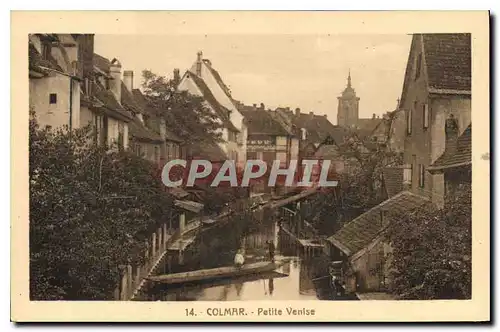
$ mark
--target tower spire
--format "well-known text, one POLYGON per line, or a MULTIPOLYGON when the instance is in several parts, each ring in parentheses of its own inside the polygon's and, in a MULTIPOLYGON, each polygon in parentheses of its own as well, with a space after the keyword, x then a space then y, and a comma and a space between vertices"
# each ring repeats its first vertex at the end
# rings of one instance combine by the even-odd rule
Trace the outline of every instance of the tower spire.
POLYGON ((351 78, 350 69, 349 67, 348 78, 348 85, 347 85, 350 89, 351 85, 351 78))

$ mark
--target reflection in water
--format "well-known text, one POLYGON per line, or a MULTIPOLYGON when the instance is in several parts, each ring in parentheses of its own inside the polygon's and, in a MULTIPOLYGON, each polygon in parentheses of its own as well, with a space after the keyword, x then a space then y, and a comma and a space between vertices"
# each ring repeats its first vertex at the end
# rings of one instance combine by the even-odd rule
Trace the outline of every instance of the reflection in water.
POLYGON ((270 279, 269 280, 269 294, 272 295, 274 290, 274 279, 272 278, 270 279))
MULTIPOLYGON (((241 243, 245 245, 245 264, 255 262, 269 260, 268 245, 267 241, 272 241, 275 245, 276 251, 275 260, 286 262, 275 270, 275 274, 254 275, 231 280, 220 280, 210 284, 186 285, 177 288, 157 286, 149 290, 147 299, 161 299, 165 301, 221 301, 244 300, 317 300, 318 296, 313 279, 313 266, 309 258, 299 258, 298 249, 293 243, 286 243, 286 239, 278 232, 277 226, 273 223, 266 224, 260 225, 258 230, 246 235, 241 243)), ((230 257, 226 261, 221 261, 218 266, 225 266, 233 264, 230 257)), ((209 257, 215 253, 206 253, 203 257, 209 257)), ((199 261, 200 266, 205 266, 204 261, 199 261)))

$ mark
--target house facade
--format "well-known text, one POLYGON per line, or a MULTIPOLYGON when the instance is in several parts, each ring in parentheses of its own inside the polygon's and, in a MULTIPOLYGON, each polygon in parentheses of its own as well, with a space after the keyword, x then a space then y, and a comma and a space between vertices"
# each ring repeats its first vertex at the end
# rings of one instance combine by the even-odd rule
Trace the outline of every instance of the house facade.
POLYGON ((30 108, 36 115, 38 123, 43 127, 48 126, 56 128, 66 126, 70 129, 80 128, 80 93, 81 71, 78 66, 79 44, 79 35, 63 34, 29 34, 29 102, 30 108))
MULTIPOLYGON (((299 140, 291 130, 276 120, 274 111, 253 107, 252 108, 239 106, 241 114, 243 114, 248 132, 247 137, 247 160, 261 160, 267 163, 269 172, 275 160, 279 160, 282 168, 288 167, 291 160, 298 160, 298 148, 299 140)), ((256 191, 272 192, 272 188, 270 188, 264 183, 263 187, 256 191)))
POLYGON ((458 135, 462 134, 471 122, 471 34, 418 34, 413 36, 404 82, 400 105, 405 114, 406 128, 404 142, 405 181, 410 185, 412 192, 432 198, 433 202, 441 206, 444 202, 445 187, 443 174, 427 172, 427 168, 432 164, 443 154, 446 144, 446 131, 445 127, 447 119, 454 118, 457 126, 458 135))
POLYGON ((385 230, 392 220, 396 220, 408 213, 427 204, 434 204, 441 208, 444 204, 444 196, 453 192, 470 183, 471 151, 471 133, 470 84, 471 71, 470 34, 415 34, 413 38, 406 70, 400 106, 392 116, 391 133, 388 147, 393 150, 400 150, 403 145, 404 164, 386 169, 384 175, 388 199, 346 224, 326 241, 325 250, 332 260, 343 261, 348 272, 345 277, 346 287, 350 292, 385 292, 390 282, 388 270, 391 249, 385 238, 385 230))
POLYGON ((313 112, 305 113, 301 112, 300 108, 296 108, 294 113, 288 108, 278 108, 274 113, 277 120, 289 126, 291 131, 298 137, 298 150, 299 160, 310 158, 314 156, 314 154, 320 145, 329 137, 333 138, 339 144, 343 141, 347 132, 344 127, 334 126, 328 119, 326 115, 317 115, 313 112))
POLYGON ((239 166, 243 166, 246 160, 247 129, 245 124, 243 115, 239 112, 228 88, 223 81, 219 73, 215 69, 209 59, 203 59, 203 52, 198 52, 196 60, 190 69, 183 76, 178 86, 178 91, 187 91, 192 94, 203 98, 206 104, 217 116, 223 126, 222 133, 221 131, 223 142, 218 144, 226 156, 226 159, 235 160, 239 166))

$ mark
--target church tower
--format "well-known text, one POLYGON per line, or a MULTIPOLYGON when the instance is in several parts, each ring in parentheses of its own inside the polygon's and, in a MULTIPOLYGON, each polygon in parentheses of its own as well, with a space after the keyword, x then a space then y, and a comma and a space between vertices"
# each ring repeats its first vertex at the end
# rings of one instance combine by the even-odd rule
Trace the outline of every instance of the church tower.
POLYGON ((357 126, 359 115, 359 102, 360 98, 356 96, 355 90, 352 88, 350 70, 349 71, 347 82, 347 86, 340 97, 338 97, 337 125, 345 127, 353 127, 357 126))

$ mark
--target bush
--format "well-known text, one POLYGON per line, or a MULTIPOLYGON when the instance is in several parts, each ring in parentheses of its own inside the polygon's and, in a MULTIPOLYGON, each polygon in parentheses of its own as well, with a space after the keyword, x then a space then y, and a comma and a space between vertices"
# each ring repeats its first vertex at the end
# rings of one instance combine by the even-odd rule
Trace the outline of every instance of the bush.
POLYGON ((439 210, 430 204, 401 219, 390 228, 389 236, 393 250, 391 259, 392 281, 392 291, 403 299, 471 299, 471 191, 469 185, 456 196, 448 199, 445 209, 439 210))
POLYGON ((80 129, 70 132, 65 128, 54 131, 39 128, 34 118, 30 122, 30 162, 30 295, 32 300, 102 300, 111 299, 120 277, 120 266, 143 261, 146 236, 170 215, 172 201, 164 192, 154 166, 146 161, 122 151, 108 154, 102 149, 89 143, 89 128, 80 129))

